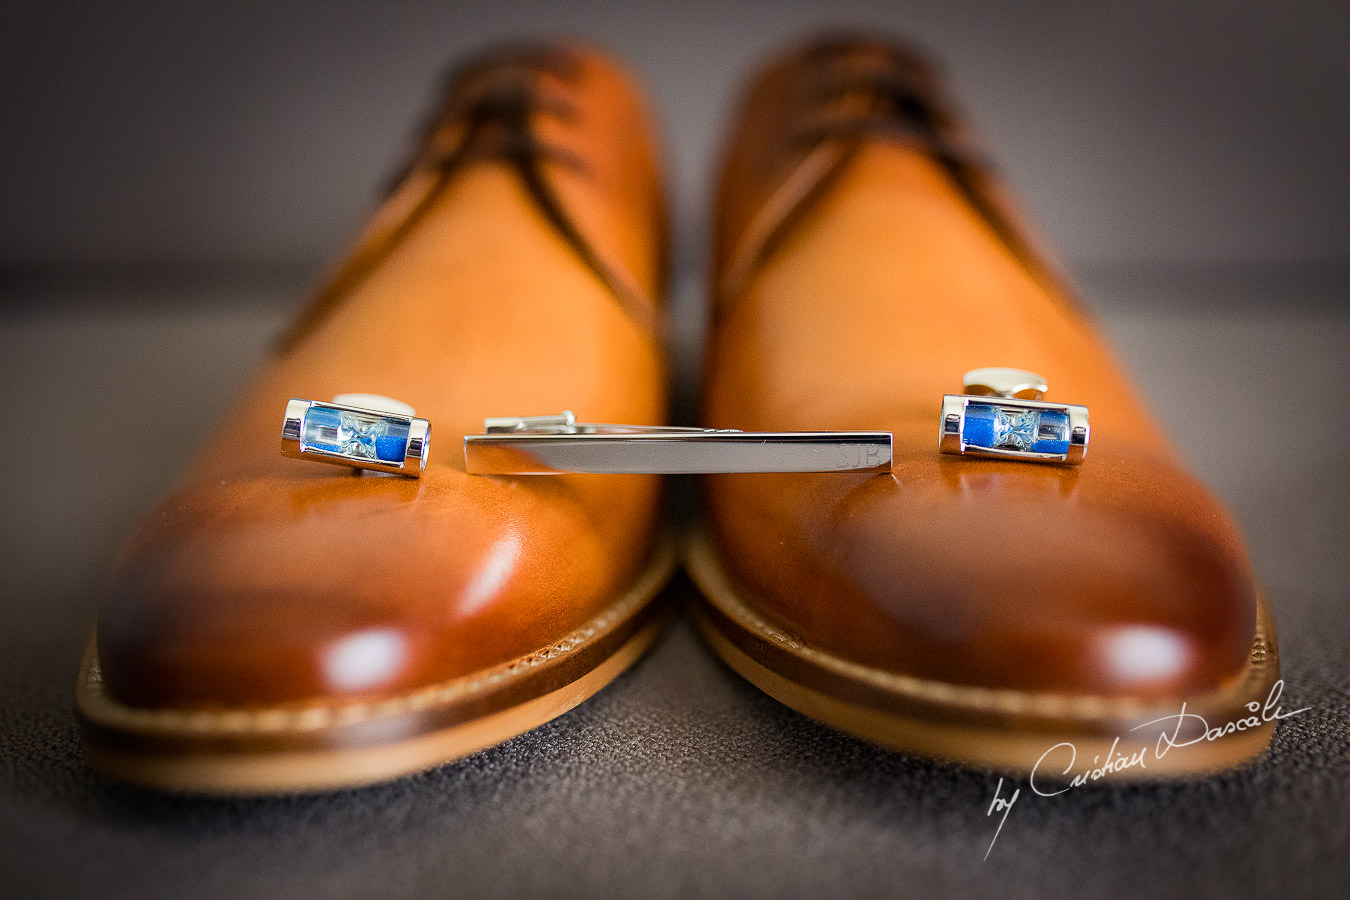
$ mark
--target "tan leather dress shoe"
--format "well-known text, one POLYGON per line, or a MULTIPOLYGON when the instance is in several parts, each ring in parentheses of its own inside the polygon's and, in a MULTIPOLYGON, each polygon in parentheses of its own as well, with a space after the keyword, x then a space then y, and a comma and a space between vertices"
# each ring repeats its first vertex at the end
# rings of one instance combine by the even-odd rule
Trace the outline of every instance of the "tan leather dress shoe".
POLYGON ((1130 774, 1195 771, 1249 759, 1267 745, 1274 719, 1261 710, 1279 674, 1272 625, 1235 526, 1213 498, 1187 474, 1051 263, 1037 250, 947 103, 931 68, 906 49, 866 39, 822 40, 776 61, 754 82, 731 140, 720 189, 715 258, 715 318, 706 368, 705 425, 760 430, 888 429, 896 435, 893 475, 719 475, 706 481, 706 527, 691 550, 691 570, 707 597, 700 618, 713 646, 740 673, 779 700, 828 724, 898 748, 1012 770, 1032 770, 1048 749, 1067 742, 1039 768, 1066 776, 1141 751, 1147 756, 1130 774), (1079 467, 938 455, 938 421, 944 393, 961 394, 963 372, 983 366, 1013 366, 1044 374, 1053 398, 1090 407, 1090 447, 1079 467))
POLYGON ((655 150, 642 101, 620 69, 587 49, 546 45, 499 52, 458 70, 414 160, 358 242, 168 499, 139 527, 119 559, 77 690, 90 761, 109 772, 150 785, 193 790, 258 792, 315 789, 380 780, 424 768, 519 734, 566 711, 607 684, 646 648, 658 626, 651 600, 670 571, 672 555, 658 536, 659 482, 648 476, 511 479, 467 476, 460 436, 481 430, 484 417, 569 409, 598 420, 660 424, 665 414, 665 373, 657 330, 666 232, 655 150), (405 400, 433 424, 428 466, 420 479, 365 474, 287 459, 278 452, 283 413, 290 396, 323 400, 353 390, 405 400))

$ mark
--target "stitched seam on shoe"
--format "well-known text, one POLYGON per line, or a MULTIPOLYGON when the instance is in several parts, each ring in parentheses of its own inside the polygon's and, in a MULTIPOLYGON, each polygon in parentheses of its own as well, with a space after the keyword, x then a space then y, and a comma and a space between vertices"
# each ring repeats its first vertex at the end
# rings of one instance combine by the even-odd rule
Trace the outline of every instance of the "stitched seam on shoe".
MULTIPOLYGON (((693 548, 693 569, 720 582, 721 592, 705 591, 705 596, 723 612, 743 627, 828 670, 880 688, 924 700, 966 707, 979 711, 1055 717, 1097 718, 1134 716, 1156 709, 1156 703, 1128 698, 1031 692, 958 685, 889 672, 849 661, 814 647, 803 638, 773 625, 752 611, 738 596, 730 579, 704 538, 698 538, 693 548)), ((1193 707, 1241 694, 1247 686, 1259 680, 1275 651, 1274 643, 1258 618, 1246 670, 1231 686, 1189 699, 1193 707)))
POLYGON ((673 550, 662 543, 649 564, 619 603, 573 632, 539 650, 475 675, 451 680, 420 689, 403 696, 377 701, 361 701, 344 704, 318 704, 252 709, 215 710, 155 709, 125 705, 110 696, 104 688, 100 666, 92 650, 83 680, 89 698, 85 711, 98 723, 152 730, 186 731, 200 734, 217 733, 272 733, 316 730, 347 726, 445 706, 457 700, 495 688, 520 677, 549 662, 576 653, 595 638, 638 613, 648 603, 664 581, 673 562, 673 550))

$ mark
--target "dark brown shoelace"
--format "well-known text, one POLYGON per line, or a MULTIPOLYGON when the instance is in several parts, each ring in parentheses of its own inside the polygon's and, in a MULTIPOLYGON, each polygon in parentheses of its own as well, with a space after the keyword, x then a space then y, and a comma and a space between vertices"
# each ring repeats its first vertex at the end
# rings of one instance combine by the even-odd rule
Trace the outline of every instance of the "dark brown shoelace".
POLYGON ((447 80, 446 99, 425 126, 421 152, 397 175, 392 189, 414 168, 425 167, 449 171, 470 160, 505 159, 524 173, 537 171, 541 162, 548 159, 582 172, 585 163, 564 148, 542 142, 533 129, 535 115, 548 115, 569 123, 577 119, 577 108, 563 94, 545 88, 545 76, 567 85, 578 78, 577 61, 563 49, 544 47, 514 49, 486 57, 455 70, 447 80), (459 134, 453 146, 441 147, 437 138, 452 129, 459 134))
POLYGON ((840 40, 819 43, 808 55, 807 78, 802 88, 801 120, 789 135, 792 140, 813 144, 832 137, 889 137, 919 144, 936 158, 952 165, 971 166, 983 163, 976 152, 956 135, 957 125, 937 78, 927 65, 895 48, 840 40))
POLYGON ((635 321, 652 332, 660 328, 653 303, 625 275, 601 257, 571 219, 545 173, 545 165, 557 165, 583 175, 589 170, 585 161, 567 148, 541 140, 535 125, 542 114, 568 123, 579 120, 578 108, 566 97, 566 87, 580 77, 580 61, 566 49, 548 45, 514 47, 492 52, 452 71, 446 80, 445 99, 425 124, 418 152, 398 172, 387 190, 391 194, 415 171, 435 172, 437 181, 391 233, 385 235, 379 247, 350 259, 281 342, 285 350, 329 313, 353 283, 372 270, 428 210, 452 175, 466 164, 502 160, 518 173, 530 196, 548 220, 635 321))
POLYGON ((828 140, 842 140, 853 145, 845 158, 868 138, 891 140, 915 147, 933 157, 967 201, 1020 260, 1037 275, 1058 283, 1059 276, 1027 239, 1018 223, 1009 218, 1002 204, 991 193, 993 166, 969 138, 935 68, 911 49, 870 40, 844 37, 823 39, 805 53, 805 76, 800 83, 796 120, 785 135, 796 154, 828 140))
POLYGON ((592 272, 599 277, 635 320, 650 330, 658 327, 650 299, 602 257, 571 219, 543 171, 545 164, 556 164, 585 175, 587 163, 566 148, 541 140, 534 125, 540 115, 551 116, 565 123, 577 123, 579 110, 563 93, 549 88, 550 78, 566 86, 579 78, 578 60, 565 50, 547 45, 494 53, 489 57, 459 69, 451 77, 446 103, 429 125, 424 153, 412 164, 439 170, 444 177, 470 162, 497 159, 505 160, 517 171, 535 203, 592 272), (438 148, 437 135, 448 127, 463 132, 451 148, 438 148))

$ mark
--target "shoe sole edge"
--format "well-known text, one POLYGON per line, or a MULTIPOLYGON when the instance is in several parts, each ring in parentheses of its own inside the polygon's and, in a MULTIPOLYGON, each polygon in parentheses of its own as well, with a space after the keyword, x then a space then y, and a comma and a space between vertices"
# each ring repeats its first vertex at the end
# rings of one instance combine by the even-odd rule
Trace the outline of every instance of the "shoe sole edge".
POLYGON ((274 794, 333 790, 391 780, 464 757, 528 731, 560 716, 601 690, 642 656, 659 634, 668 616, 653 600, 672 575, 677 562, 671 541, 663 541, 627 592, 600 615, 547 648, 496 667, 399 696, 366 702, 326 705, 306 704, 226 710, 153 710, 122 705, 104 690, 93 640, 86 651, 77 686, 76 711, 84 732, 85 757, 95 769, 137 784, 182 793, 227 794, 274 794))
MULTIPOLYGON (((994 690, 922 679, 860 665, 815 648, 758 617, 718 558, 707 535, 695 532, 683 546, 684 565, 701 592, 694 619, 716 653, 743 678, 792 709, 846 733, 894 749, 1017 774, 1031 773, 1046 753, 1064 741, 1074 744, 1076 760, 1129 758, 1142 752, 1146 762, 1111 774, 1119 781, 1193 775, 1230 768, 1252 761, 1265 750, 1274 732, 1274 720, 1215 740, 1167 749, 1159 755, 1156 733, 1146 741, 1131 739, 1130 729, 1142 722, 1178 713, 1182 698, 1155 699, 1038 693, 1016 690, 994 690)), ((1257 623, 1247 664, 1231 681, 1212 693, 1186 699, 1187 710, 1219 725, 1250 713, 1244 704, 1267 697, 1279 677, 1278 651, 1265 593, 1258 595, 1257 623)), ((1043 769, 1036 774, 1049 780, 1056 777, 1043 769)))

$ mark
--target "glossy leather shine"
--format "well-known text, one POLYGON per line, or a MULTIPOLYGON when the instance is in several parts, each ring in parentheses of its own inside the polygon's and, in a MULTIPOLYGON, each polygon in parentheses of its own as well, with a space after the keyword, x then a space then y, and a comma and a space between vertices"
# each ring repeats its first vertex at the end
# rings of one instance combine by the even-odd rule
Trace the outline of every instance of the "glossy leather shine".
POLYGON ((733 139, 720 195, 716 321, 709 347, 705 387, 705 425, 754 429, 891 429, 897 456, 892 476, 713 476, 705 484, 707 522, 721 561, 761 615, 815 647, 876 668, 952 684, 1119 697, 1178 697, 1216 687, 1240 673, 1250 649, 1256 613, 1256 591, 1241 539, 1221 506, 1184 470, 1085 315, 1026 235, 990 175, 972 166, 953 114, 935 97, 931 74, 907 53, 864 41, 817 47, 772 64, 752 91, 733 139), (1093 434, 1085 462, 1078 468, 941 456, 936 452, 941 395, 960 392, 964 371, 981 366, 1014 366, 1045 375, 1052 399, 1089 405, 1093 434), (864 124, 802 141, 801 121, 847 121, 850 109, 864 124), (893 91, 883 102, 867 96, 877 82, 893 91), (832 82, 854 85, 833 93, 807 88, 832 82))
POLYGON ((465 475, 459 439, 489 416, 570 408, 594 420, 660 424, 664 416, 665 369, 654 332, 664 265, 662 206, 655 154, 643 105, 621 70, 590 51, 571 47, 503 54, 461 71, 411 168, 275 357, 248 387, 175 491, 137 530, 120 558, 99 617, 97 643, 106 689, 121 703, 144 707, 230 707, 393 696, 509 661, 557 640, 605 610, 644 567, 657 526, 659 482, 653 477, 482 478, 465 475), (421 480, 346 472, 279 456, 281 415, 288 397, 326 398, 350 390, 401 398, 433 423, 429 464, 421 480))

